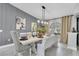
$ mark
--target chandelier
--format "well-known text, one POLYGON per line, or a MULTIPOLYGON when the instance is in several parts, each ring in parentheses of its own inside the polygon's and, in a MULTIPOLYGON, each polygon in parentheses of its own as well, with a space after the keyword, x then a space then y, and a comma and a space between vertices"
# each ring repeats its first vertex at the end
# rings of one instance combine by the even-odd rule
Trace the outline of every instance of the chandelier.
POLYGON ((46 21, 45 20, 45 11, 46 7, 45 6, 41 6, 42 8, 42 19, 41 20, 37 20, 37 23, 42 25, 47 24, 49 23, 46 21))

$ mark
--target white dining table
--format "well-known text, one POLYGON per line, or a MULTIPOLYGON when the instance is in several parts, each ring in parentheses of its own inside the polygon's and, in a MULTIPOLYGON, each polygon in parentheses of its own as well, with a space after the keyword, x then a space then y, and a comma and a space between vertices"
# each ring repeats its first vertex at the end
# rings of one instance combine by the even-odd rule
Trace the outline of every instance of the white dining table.
POLYGON ((33 43, 40 42, 38 41, 43 40, 43 38, 31 37, 27 40, 23 40, 21 41, 20 39, 20 43, 23 45, 27 45, 33 43))
POLYGON ((53 45, 57 42, 58 42, 58 38, 55 38, 58 36, 52 35, 50 36, 44 36, 43 38, 33 37, 28 38, 28 40, 23 40, 21 41, 20 39, 20 43, 23 45, 28 45, 33 43, 37 43, 37 56, 44 56, 45 54, 45 50, 53 45))

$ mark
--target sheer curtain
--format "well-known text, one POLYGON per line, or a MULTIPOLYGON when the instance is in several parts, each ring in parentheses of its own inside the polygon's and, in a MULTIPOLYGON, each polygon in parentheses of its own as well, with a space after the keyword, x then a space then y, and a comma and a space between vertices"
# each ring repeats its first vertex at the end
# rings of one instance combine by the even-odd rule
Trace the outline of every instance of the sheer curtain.
POLYGON ((61 40, 60 41, 67 44, 68 38, 68 32, 72 31, 71 30, 71 25, 72 15, 68 16, 66 16, 62 17, 62 22, 61 35, 61 40))

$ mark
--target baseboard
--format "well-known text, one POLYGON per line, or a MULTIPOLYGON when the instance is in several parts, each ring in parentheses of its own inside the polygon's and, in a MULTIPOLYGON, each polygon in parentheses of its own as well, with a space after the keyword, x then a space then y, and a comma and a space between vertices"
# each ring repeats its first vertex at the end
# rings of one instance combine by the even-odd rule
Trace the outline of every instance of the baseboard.
POLYGON ((8 44, 6 45, 0 46, 0 49, 5 48, 12 46, 14 46, 13 42, 12 44, 8 44))

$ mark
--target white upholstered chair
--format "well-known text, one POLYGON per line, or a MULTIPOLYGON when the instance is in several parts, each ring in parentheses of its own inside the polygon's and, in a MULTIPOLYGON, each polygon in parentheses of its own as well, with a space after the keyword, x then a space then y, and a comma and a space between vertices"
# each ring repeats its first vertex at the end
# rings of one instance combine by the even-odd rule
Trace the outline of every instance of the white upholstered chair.
POLYGON ((15 48, 17 55, 23 55, 21 54, 27 51, 28 52, 26 53, 31 55, 31 45, 22 45, 20 42, 19 37, 19 33, 15 31, 11 31, 10 33, 11 33, 12 38, 15 45, 15 48))
POLYGON ((37 49, 37 55, 40 56, 45 56, 45 50, 48 48, 52 47, 52 46, 57 44, 54 44, 58 42, 58 37, 52 35, 46 38, 43 38, 42 42, 37 45, 38 46, 37 49))

